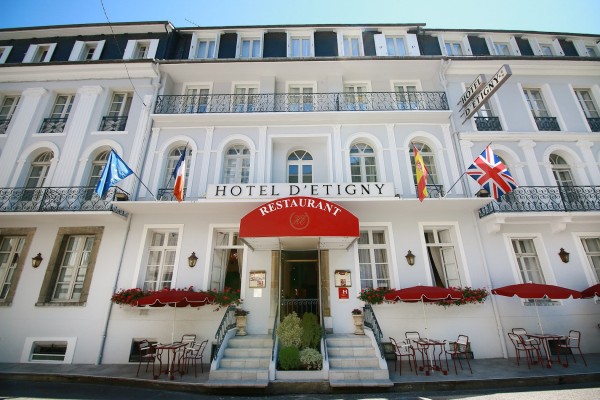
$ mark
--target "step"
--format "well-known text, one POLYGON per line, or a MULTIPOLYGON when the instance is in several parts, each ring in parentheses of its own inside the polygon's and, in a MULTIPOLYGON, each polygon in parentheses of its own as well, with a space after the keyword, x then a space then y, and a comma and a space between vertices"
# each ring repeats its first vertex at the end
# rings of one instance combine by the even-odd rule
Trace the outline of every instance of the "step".
POLYGON ((335 348, 340 347, 346 347, 359 348, 361 347, 372 348, 371 340, 367 337, 358 335, 337 335, 335 336, 327 337, 327 346, 335 348))
POLYGON ((384 388, 393 387, 394 383, 388 379, 374 379, 370 380, 368 379, 356 381, 357 380, 330 380, 329 383, 331 387, 343 388, 344 387, 350 388, 355 387, 379 387, 384 388))
POLYGON ((373 349, 370 345, 369 347, 328 347, 328 354, 330 358, 337 357, 362 357, 373 356, 373 349))
POLYGON ((269 384, 269 379, 254 380, 242 381, 238 380, 234 381, 226 379, 208 380, 203 386, 213 388, 233 388, 231 387, 240 388, 238 387, 247 388, 266 388, 269 384))
POLYGON ((389 380, 389 373, 387 369, 384 370, 380 369, 365 369, 350 368, 346 369, 329 369, 329 381, 353 381, 376 380, 389 380))
POLYGON ((222 381, 235 381, 237 385, 249 381, 261 381, 266 380, 268 383, 268 369, 256 368, 243 369, 235 368, 219 368, 219 369, 211 371, 209 377, 209 382, 222 381))
POLYGON ((227 369, 254 369, 261 368, 268 369, 270 364, 271 359, 270 358, 250 358, 246 359, 240 358, 222 358, 220 361, 220 368, 227 369))
POLYGON ((247 336, 236 336, 230 339, 228 343, 228 348, 242 348, 246 349, 251 348, 267 348, 272 349, 273 345, 273 338, 269 335, 249 335, 247 336))
POLYGON ((358 369, 356 368, 365 369, 379 369, 380 365, 379 360, 373 356, 373 352, 371 352, 371 356, 359 357, 334 357, 329 354, 329 365, 331 369, 358 369))
POLYGON ((226 348, 224 351, 223 356, 227 358, 271 358, 272 354, 272 348, 226 348))

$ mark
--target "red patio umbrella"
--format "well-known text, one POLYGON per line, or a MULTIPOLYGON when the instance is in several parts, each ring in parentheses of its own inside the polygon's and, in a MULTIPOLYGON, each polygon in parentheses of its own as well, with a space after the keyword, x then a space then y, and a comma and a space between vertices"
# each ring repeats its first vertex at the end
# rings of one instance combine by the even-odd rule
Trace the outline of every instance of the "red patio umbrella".
POLYGON ((581 292, 567 288, 553 285, 539 284, 530 282, 530 283, 515 284, 490 290, 492 294, 510 297, 516 296, 520 298, 530 299, 534 299, 535 308, 539 326, 542 334, 544 333, 540 318, 537 304, 537 300, 542 299, 548 299, 553 300, 573 298, 578 300, 582 296, 581 292))
MULTIPOLYGON (((209 294, 201 292, 196 292, 189 290, 164 290, 153 292, 152 294, 139 298, 132 303, 132 306, 143 307, 160 307, 169 306, 177 308, 178 307, 197 307, 214 303, 214 297, 209 294)), ((174 335, 176 315, 176 311, 174 310, 172 327, 171 342, 174 342, 174 335)))
POLYGON ((419 285, 411 287, 395 290, 383 296, 386 301, 420 302, 421 302, 425 321, 425 337, 428 338, 428 327, 426 314, 424 304, 426 302, 436 302, 442 300, 451 299, 455 300, 463 297, 462 293, 456 289, 433 286, 425 286, 419 285))
POLYGON ((600 298, 600 283, 592 286, 586 289, 581 292, 582 298, 594 298, 595 296, 599 296, 600 298))

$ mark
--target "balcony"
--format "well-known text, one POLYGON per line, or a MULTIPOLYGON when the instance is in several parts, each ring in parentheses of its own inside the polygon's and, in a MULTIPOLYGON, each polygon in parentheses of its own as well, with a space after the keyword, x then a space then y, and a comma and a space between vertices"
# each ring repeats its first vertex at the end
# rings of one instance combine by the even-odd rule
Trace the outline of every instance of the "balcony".
POLYGON ((445 92, 414 92, 401 94, 393 92, 365 92, 363 93, 325 93, 303 94, 260 94, 240 95, 234 94, 195 95, 163 95, 158 97, 155 109, 155 114, 186 114, 209 113, 249 113, 272 112, 314 112, 337 111, 430 111, 449 110, 445 92))
POLYGON ((556 117, 534 117, 537 126, 540 131, 560 131, 560 127, 558 124, 556 117))
MULTIPOLYGON (((588 123, 593 133, 594 132, 600 132, 600 118, 587 118, 588 123)), ((2 126, 1 123, 1 119, 0 122, 0 131, 2 126)))
MULTIPOLYGON (((426 184, 427 193, 427 198, 437 198, 444 197, 445 193, 443 189, 443 185, 433 184, 426 184)), ((419 186, 415 185, 415 190, 418 197, 418 187, 419 186)))
POLYGON ((8 128, 8 126, 11 120, 10 118, 6 119, 7 118, 0 118, 0 134, 6 134, 6 132, 8 128))
POLYGON ((95 192, 95 187, 51 187, 29 188, 21 187, 19 188, 0 188, 0 212, 47 212, 68 211, 72 212, 83 211, 111 211, 121 215, 126 215, 125 212, 114 206, 110 201, 117 200, 122 200, 128 198, 129 194, 116 187, 110 187, 104 199, 99 197, 95 192))
POLYGON ((68 117, 64 118, 45 118, 39 131, 41 133, 63 133, 68 117))
POLYGON ((518 212, 579 211, 600 211, 600 186, 573 186, 559 187, 555 186, 547 187, 521 186, 503 196, 499 202, 493 201, 479 210, 479 217, 482 218, 488 215, 499 212, 518 212))
POLYGON ((128 116, 104 116, 101 123, 99 131, 124 131, 127 122, 128 116))
POLYGON ((502 127, 498 117, 475 117, 475 121, 476 125, 478 131, 501 131, 502 127))

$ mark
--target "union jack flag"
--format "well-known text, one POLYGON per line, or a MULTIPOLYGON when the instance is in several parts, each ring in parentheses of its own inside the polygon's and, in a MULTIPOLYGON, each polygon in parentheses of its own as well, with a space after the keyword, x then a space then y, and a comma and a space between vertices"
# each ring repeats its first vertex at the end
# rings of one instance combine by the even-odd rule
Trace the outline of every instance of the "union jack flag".
POLYGON ((475 160, 471 166, 467 169, 467 174, 475 180, 498 201, 503 195, 518 187, 516 182, 506 167, 498 157, 493 152, 488 146, 484 150, 475 160))

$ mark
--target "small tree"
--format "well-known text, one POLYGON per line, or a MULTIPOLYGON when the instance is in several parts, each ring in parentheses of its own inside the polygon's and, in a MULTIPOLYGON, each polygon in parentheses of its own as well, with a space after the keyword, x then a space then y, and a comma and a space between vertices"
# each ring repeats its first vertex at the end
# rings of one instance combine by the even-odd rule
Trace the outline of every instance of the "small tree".
POLYGON ((304 313, 302 320, 302 348, 305 349, 307 348, 318 349, 319 347, 322 334, 322 327, 318 324, 316 315, 312 313, 304 313))
POLYGON ((283 347, 279 350, 279 354, 278 359, 281 370, 293 370, 297 369, 300 365, 300 350, 296 347, 291 346, 289 347, 283 347))
POLYGON ((298 350, 302 344, 303 330, 301 325, 301 321, 295 312, 291 312, 293 313, 287 315, 280 324, 277 329, 277 334, 280 341, 283 347, 296 347, 298 350))

